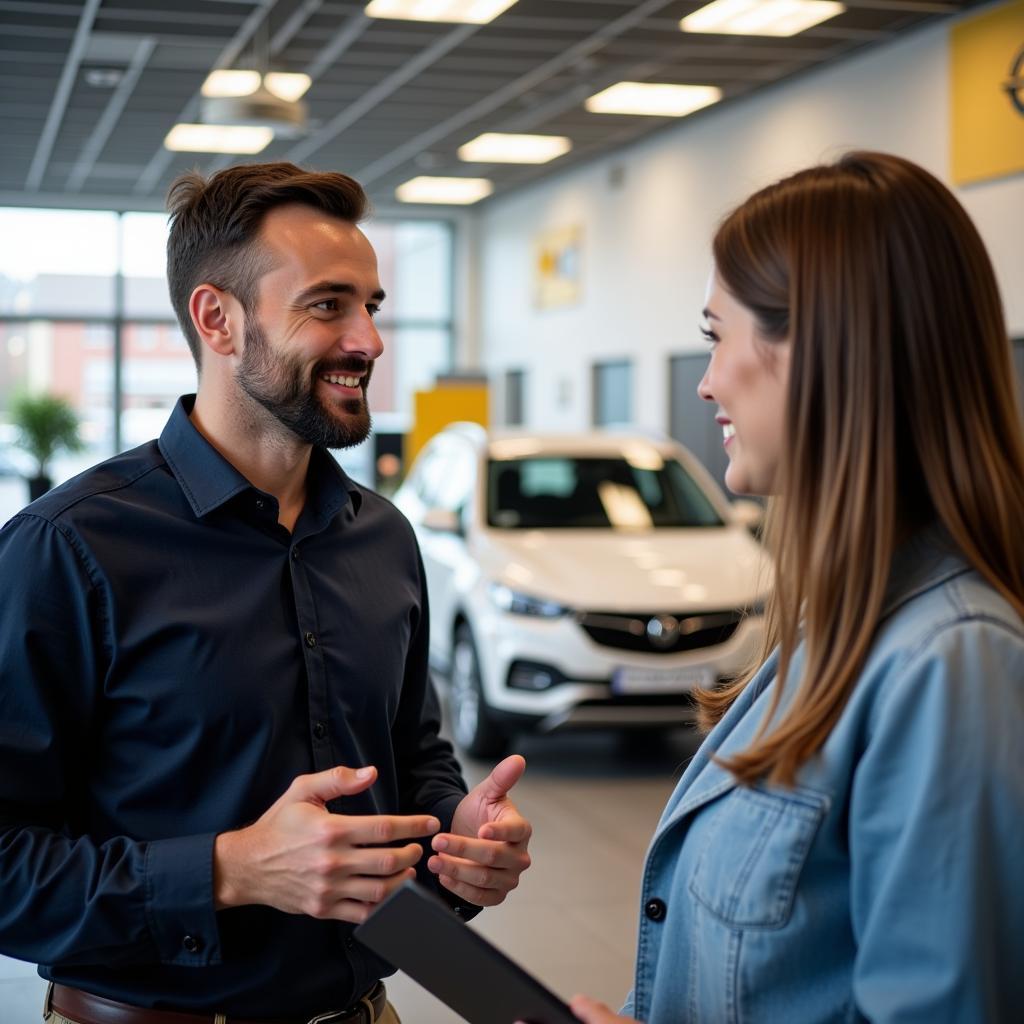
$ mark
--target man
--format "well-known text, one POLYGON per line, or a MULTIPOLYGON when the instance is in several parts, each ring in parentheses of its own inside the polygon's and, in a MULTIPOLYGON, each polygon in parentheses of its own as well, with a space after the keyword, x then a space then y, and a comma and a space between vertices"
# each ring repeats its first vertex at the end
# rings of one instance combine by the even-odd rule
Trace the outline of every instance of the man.
POLYGON ((396 1020, 378 981, 390 968, 351 938, 352 927, 409 876, 435 886, 462 913, 501 902, 527 866, 530 827, 507 796, 526 765, 509 757, 468 795, 450 746, 438 737, 438 710, 427 673, 427 605, 422 567, 410 527, 388 502, 351 482, 324 449, 358 444, 370 430, 365 389, 383 345, 372 320, 384 298, 372 248, 357 226, 366 205, 361 187, 342 174, 311 174, 281 163, 230 168, 209 179, 187 174, 172 185, 168 272, 172 300, 199 367, 199 394, 181 399, 159 440, 97 466, 31 505, 0 532, 0 951, 42 964, 41 973, 54 983, 45 1013, 54 1024, 172 1024, 396 1020))

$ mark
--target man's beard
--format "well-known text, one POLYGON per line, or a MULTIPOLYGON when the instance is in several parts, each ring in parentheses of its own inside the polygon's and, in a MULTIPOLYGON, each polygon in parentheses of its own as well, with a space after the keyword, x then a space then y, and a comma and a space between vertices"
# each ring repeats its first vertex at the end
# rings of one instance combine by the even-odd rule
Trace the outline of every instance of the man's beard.
POLYGON ((237 376, 238 385, 253 399, 274 415, 283 425, 304 442, 332 449, 353 447, 366 439, 372 428, 365 390, 372 374, 373 362, 361 357, 344 357, 316 364, 310 379, 306 378, 299 362, 274 354, 256 317, 247 311, 243 354, 237 376), (338 413, 332 413, 315 394, 316 384, 324 373, 357 374, 366 372, 362 380, 363 394, 362 398, 348 398, 337 401, 338 413))

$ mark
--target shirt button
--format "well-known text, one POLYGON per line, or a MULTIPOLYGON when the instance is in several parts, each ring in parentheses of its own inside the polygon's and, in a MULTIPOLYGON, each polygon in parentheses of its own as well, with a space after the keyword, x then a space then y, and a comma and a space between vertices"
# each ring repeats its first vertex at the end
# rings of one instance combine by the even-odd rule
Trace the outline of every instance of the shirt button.
POLYGON ((200 940, 192 935, 185 935, 182 941, 183 946, 186 951, 193 954, 198 952, 201 946, 200 940))
POLYGON ((326 736, 327 730, 323 722, 317 721, 314 726, 313 729, 314 736, 318 739, 322 739, 326 736))
POLYGON ((292 549, 291 554, 291 560, 295 561, 299 560, 299 550, 297 547, 292 549))
POLYGON ((263 499, 256 499, 255 504, 258 509, 262 509, 265 503, 263 499))
POLYGON ((345 945, 347 949, 351 950, 355 948, 355 941, 351 936, 345 940, 345 945))
POLYGON ((667 909, 664 901, 659 898, 654 898, 645 903, 644 912, 648 919, 655 922, 660 922, 665 918, 667 909))
POLYGON ((305 632, 304 638, 306 645, 311 649, 317 647, 317 638, 313 632, 305 632))

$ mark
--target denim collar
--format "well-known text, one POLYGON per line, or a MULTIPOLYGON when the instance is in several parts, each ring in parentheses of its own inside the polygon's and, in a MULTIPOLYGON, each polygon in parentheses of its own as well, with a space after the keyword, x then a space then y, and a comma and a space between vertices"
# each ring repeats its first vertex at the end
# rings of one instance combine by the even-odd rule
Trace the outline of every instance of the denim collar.
POLYGON ((880 619, 885 619, 905 604, 917 596, 971 570, 970 566, 946 529, 941 524, 932 524, 923 528, 896 548, 894 553, 880 619))

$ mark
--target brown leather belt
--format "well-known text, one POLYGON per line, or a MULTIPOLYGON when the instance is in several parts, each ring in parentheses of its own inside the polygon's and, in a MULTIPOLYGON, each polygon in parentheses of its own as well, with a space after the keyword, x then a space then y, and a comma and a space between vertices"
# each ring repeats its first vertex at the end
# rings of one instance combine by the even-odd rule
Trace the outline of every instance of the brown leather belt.
POLYGON ((383 1014, 387 1000, 384 984, 379 981, 357 1004, 345 1010, 327 1011, 304 1018, 247 1019, 214 1013, 193 1013, 136 1007, 59 984, 53 984, 49 1004, 53 1010, 77 1024, 334 1024, 344 1022, 355 1024, 371 1024, 383 1014))

